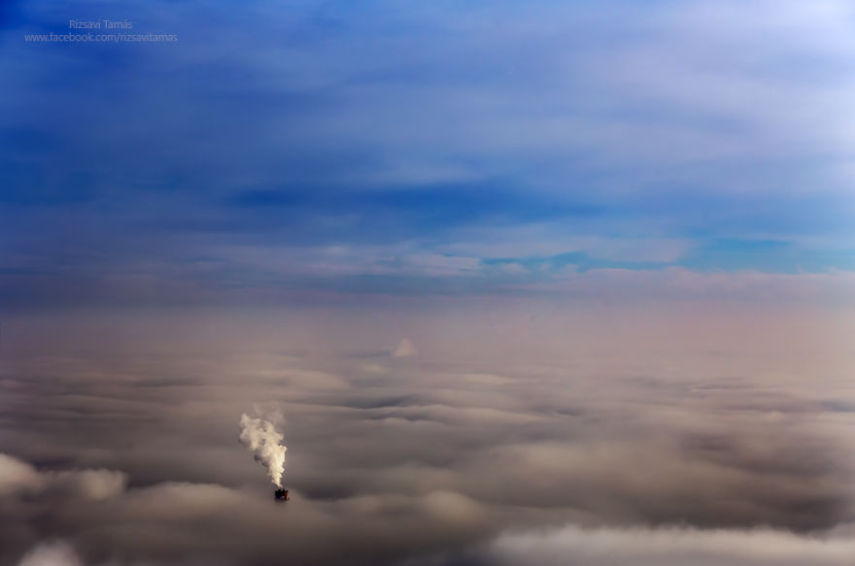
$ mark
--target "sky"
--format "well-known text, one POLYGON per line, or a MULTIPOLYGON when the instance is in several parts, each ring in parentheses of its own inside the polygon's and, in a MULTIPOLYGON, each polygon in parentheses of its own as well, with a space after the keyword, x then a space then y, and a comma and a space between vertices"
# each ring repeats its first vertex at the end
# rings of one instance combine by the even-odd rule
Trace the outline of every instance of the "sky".
POLYGON ((855 192, 855 6, 844 0, 457 1, 187 0, 14 0, 0 3, 0 536, 0 566, 247 566, 281 564, 426 566, 625 565, 842 566, 855 552, 855 469, 850 433, 855 423, 855 393, 849 380, 855 357, 855 192), (273 415, 288 447, 285 478, 293 500, 276 506, 265 471, 237 439, 243 414, 273 415), (161 34, 159 41, 49 41, 70 34, 161 34))
POLYGON ((356 301, 389 296, 540 294, 547 288, 572 295, 600 287, 600 277, 622 288, 651 278, 675 286, 682 280, 744 282, 752 276, 792 294, 793 288, 826 286, 836 301, 855 267, 850 180, 852 175, 853 13, 848 2, 534 2, 222 2, 31 2, 3 3, 2 176, 2 294, 4 307, 290 303, 357 295, 356 301), (25 34, 69 32, 68 20, 130 20, 136 33, 174 33, 177 41, 158 43, 33 43, 25 34))

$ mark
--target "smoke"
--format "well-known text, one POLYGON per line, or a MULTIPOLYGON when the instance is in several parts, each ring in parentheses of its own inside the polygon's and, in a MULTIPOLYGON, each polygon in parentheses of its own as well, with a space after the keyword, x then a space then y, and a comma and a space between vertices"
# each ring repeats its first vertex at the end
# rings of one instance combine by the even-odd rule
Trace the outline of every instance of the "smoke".
POLYGON ((277 487, 282 488, 282 478, 284 474, 286 447, 282 442, 284 436, 276 431, 274 423, 270 420, 263 418, 254 418, 244 413, 241 417, 240 422, 241 430, 240 441, 254 453, 254 458, 265 466, 272 481, 277 487))

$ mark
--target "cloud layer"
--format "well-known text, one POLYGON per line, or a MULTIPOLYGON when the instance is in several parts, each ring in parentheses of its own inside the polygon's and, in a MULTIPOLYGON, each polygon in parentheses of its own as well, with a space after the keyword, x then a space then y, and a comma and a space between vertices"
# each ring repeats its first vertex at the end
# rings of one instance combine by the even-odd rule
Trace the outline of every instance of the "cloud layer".
POLYGON ((459 309, 443 318, 414 316, 405 331, 419 346, 419 356, 391 357, 387 348, 402 312, 389 313, 396 324, 386 327, 375 312, 373 343, 354 343, 368 314, 309 315, 328 326, 314 328, 291 313, 284 320, 217 315, 226 334, 215 333, 211 320, 111 316, 98 322, 68 319, 87 331, 72 339, 58 318, 48 327, 29 317, 16 319, 6 334, 9 355, 0 380, 3 407, 0 440, 0 564, 15 565, 42 546, 64 540, 84 564, 268 564, 284 557, 301 564, 496 563, 552 563, 619 564, 630 555, 647 564, 728 562, 740 566, 808 563, 834 566, 848 560, 854 518, 851 438, 855 401, 844 352, 826 341, 793 341, 783 350, 780 316, 717 332, 713 316, 696 336, 685 330, 700 318, 622 321, 622 337, 605 320, 570 331, 583 320, 560 317, 515 321, 510 310, 487 326, 459 309), (277 506, 265 473, 239 443, 238 417, 258 403, 283 410, 292 502, 277 506), (769 334, 768 346, 755 339, 769 334))
POLYGON ((568 527, 563 529, 542 533, 504 535, 495 542, 487 554, 491 563, 512 565, 537 564, 545 566, 573 564, 584 564, 588 566, 617 566, 630 563, 642 566, 673 566, 690 564, 694 566, 717 566, 723 564, 732 564, 742 566, 794 566, 808 564, 819 566, 840 566, 850 563, 855 547, 851 532, 831 537, 801 536, 786 532, 776 532, 767 530, 741 531, 718 530, 704 531, 683 528, 661 529, 606 529, 590 530, 568 527))

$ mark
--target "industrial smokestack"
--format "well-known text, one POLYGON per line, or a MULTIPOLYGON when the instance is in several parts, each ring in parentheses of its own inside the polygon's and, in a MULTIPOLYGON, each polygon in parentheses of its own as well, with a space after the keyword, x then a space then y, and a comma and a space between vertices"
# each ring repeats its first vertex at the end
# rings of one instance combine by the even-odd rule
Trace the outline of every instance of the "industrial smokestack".
MULTIPOLYGON (((241 430, 240 441, 252 451, 255 459, 267 468, 269 476, 273 484, 282 491, 282 479, 284 474, 286 447, 282 442, 284 436, 275 430, 274 423, 263 418, 253 418, 246 414, 242 414, 240 421, 241 430)), ((287 500, 287 490, 284 496, 287 500)))

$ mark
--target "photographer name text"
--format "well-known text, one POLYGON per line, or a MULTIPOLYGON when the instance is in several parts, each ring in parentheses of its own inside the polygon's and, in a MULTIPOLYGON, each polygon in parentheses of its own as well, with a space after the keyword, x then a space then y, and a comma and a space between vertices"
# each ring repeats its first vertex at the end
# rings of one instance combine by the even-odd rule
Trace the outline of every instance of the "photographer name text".
POLYGON ((133 29, 133 23, 128 20, 111 20, 107 19, 95 20, 75 20, 73 19, 68 21, 68 29, 84 29, 88 30, 97 29, 111 29, 116 30, 125 29, 123 30, 133 29))

